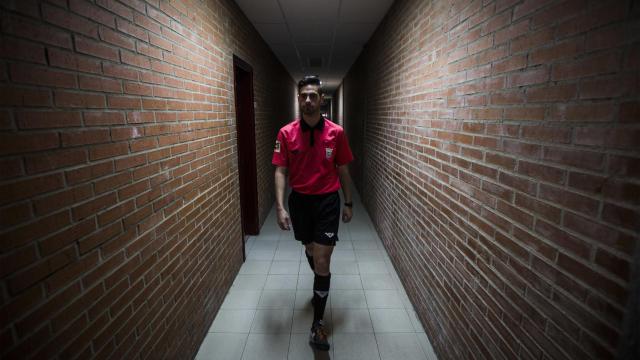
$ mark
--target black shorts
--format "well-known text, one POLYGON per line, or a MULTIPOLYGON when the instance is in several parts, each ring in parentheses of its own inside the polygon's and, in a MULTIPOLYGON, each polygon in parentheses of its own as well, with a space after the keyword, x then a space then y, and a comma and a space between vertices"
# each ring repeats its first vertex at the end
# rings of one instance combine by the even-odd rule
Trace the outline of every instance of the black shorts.
POLYGON ((338 231, 340 216, 340 198, 338 192, 318 195, 307 195, 292 191, 288 198, 289 211, 295 238, 305 244, 313 242, 323 245, 334 246, 338 240, 338 231))

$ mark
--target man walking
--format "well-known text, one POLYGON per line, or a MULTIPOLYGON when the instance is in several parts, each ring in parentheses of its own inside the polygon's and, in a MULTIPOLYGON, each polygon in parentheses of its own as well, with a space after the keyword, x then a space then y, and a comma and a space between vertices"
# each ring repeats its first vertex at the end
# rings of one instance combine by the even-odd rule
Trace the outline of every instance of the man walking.
POLYGON ((302 117, 281 128, 276 141, 272 163, 276 166, 275 177, 277 223, 282 230, 290 230, 292 224, 295 238, 303 243, 309 264, 315 274, 314 279, 312 304, 314 308, 314 319, 311 327, 310 344, 320 350, 326 350, 330 347, 324 327, 323 317, 330 286, 330 258, 338 237, 338 231, 340 216, 340 198, 337 190, 342 188, 345 201, 342 216, 343 222, 348 223, 352 217, 352 200, 350 186, 351 181, 347 165, 354 159, 342 127, 324 118, 319 111, 323 98, 320 79, 316 76, 307 76, 298 83, 298 100, 302 117), (290 217, 284 206, 285 187, 287 174, 292 191, 288 200, 290 217))

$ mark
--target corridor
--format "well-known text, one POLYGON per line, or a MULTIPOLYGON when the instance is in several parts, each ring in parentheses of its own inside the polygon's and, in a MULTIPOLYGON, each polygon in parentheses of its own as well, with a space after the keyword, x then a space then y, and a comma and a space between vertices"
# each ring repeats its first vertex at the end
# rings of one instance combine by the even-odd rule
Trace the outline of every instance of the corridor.
POLYGON ((198 353, 196 360, 272 360, 279 359, 302 360, 306 359, 383 360, 437 360, 436 356, 394 269, 359 198, 354 194, 354 220, 348 224, 340 223, 339 239, 333 254, 331 266, 331 289, 324 319, 328 325, 332 347, 328 353, 314 352, 308 343, 309 329, 313 316, 310 302, 313 284, 313 273, 309 267, 300 243, 294 239, 292 233, 280 230, 276 225, 275 207, 271 210, 259 235, 247 241, 247 258, 226 297, 198 353))
MULTIPOLYGON (((0 0, 0 358, 70 360, 310 359, 379 360, 412 359, 640 360, 640 0, 0 0), (273 210, 276 184, 284 183, 282 169, 296 163, 304 170, 293 180, 335 180, 334 165, 340 163, 340 179, 352 178, 351 189, 357 193, 353 223, 342 224, 331 266, 331 282, 323 270, 314 280, 301 247, 288 232, 277 230, 273 210), (311 317, 312 280, 328 324, 330 352, 313 354, 307 340, 311 317), (313 113, 309 144, 323 144, 308 152, 302 134, 309 129, 295 122, 313 113), (274 177, 274 153, 280 153, 278 174, 274 177), (287 160, 279 149, 292 150, 287 160)), ((337 185, 300 193, 325 194, 337 190, 337 185)), ((326 346, 319 320, 315 343, 326 346)), ((335 230, 318 231, 331 239, 335 230)))

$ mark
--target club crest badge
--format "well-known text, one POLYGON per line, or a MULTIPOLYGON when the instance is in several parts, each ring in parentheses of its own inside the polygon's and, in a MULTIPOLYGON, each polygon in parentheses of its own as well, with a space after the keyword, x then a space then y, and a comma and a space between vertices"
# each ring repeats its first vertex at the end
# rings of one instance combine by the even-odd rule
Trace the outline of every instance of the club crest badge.
POLYGON ((280 151, 280 145, 281 145, 280 141, 276 140, 274 151, 274 152, 279 153, 280 151))
POLYGON ((333 151, 333 149, 331 148, 325 148, 326 159, 330 159, 332 155, 333 151))

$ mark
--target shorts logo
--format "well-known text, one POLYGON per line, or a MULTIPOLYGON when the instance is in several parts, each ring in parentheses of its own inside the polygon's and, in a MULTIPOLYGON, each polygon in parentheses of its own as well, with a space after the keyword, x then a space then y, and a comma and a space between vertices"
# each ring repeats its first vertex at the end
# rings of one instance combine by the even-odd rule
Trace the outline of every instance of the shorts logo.
POLYGON ((333 151, 333 149, 331 148, 325 148, 326 159, 330 159, 332 155, 333 151))
POLYGON ((332 238, 334 235, 334 233, 327 232, 327 233, 324 234, 329 238, 332 238))
POLYGON ((280 143, 281 145, 280 141, 276 140, 274 151, 274 152, 279 153, 280 151, 280 143))

